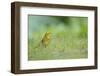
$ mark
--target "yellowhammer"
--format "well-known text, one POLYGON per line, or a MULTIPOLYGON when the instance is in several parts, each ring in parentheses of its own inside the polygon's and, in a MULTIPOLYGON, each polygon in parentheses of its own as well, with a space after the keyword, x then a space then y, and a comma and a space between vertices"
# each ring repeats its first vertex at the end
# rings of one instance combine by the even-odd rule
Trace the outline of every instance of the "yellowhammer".
POLYGON ((43 44, 46 48, 50 42, 51 38, 51 33, 50 32, 46 32, 41 41, 42 42, 42 46, 43 44))
POLYGON ((41 46, 47 47, 50 42, 51 38, 51 32, 46 32, 43 37, 39 44, 34 48, 37 48, 41 46))

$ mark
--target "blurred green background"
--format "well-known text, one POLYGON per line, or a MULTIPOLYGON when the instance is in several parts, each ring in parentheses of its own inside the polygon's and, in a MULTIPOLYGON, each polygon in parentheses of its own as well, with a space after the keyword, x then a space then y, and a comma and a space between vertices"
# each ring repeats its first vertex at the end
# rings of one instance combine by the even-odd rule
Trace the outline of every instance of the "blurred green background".
POLYGON ((87 45, 88 41, 88 18, 86 17, 79 17, 63 16, 49 16, 29 15, 28 18, 28 60, 45 60, 62 59, 72 59, 87 58, 88 56, 88 43, 87 45), (41 44, 41 41, 46 32, 50 32, 51 34, 50 42, 47 47, 39 46, 37 45, 41 44), (36 47, 38 48, 35 48, 36 47))

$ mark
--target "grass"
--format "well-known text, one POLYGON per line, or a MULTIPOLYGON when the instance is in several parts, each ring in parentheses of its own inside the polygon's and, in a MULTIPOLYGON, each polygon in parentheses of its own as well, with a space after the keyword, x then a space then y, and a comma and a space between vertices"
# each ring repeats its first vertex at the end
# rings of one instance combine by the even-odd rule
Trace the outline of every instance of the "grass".
POLYGON ((87 44, 87 39, 86 37, 82 37, 82 35, 80 38, 80 33, 76 33, 72 32, 72 34, 69 30, 69 32, 67 31, 65 32, 60 32, 58 33, 52 32, 51 40, 50 43, 46 48, 42 46, 42 45, 36 48, 35 48, 39 43, 40 45, 40 41, 42 37, 40 37, 44 34, 37 33, 38 35, 39 36, 34 36, 34 38, 30 39, 29 38, 28 45, 28 59, 31 60, 47 60, 62 59, 74 59, 87 58, 88 54, 87 47, 88 49, 87 44))

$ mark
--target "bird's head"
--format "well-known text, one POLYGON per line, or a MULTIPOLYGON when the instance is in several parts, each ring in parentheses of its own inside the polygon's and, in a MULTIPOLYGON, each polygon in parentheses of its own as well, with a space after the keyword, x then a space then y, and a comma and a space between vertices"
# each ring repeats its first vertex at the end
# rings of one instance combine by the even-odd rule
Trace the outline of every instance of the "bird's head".
POLYGON ((45 36, 49 38, 51 37, 51 32, 46 32, 45 36))

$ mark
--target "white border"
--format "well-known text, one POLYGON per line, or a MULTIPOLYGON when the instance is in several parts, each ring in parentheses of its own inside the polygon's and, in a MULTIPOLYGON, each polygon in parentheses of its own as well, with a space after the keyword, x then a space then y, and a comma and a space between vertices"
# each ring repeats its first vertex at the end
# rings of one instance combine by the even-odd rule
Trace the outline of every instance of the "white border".
POLYGON ((20 43, 21 41, 20 48, 20 68, 21 70, 30 69, 35 69, 50 68, 65 67, 83 66, 94 65, 94 11, 84 10, 65 9, 49 8, 32 7, 31 7, 21 7, 20 12, 20 18, 21 16, 20 25, 20 43), (88 17, 88 58, 86 59, 78 59, 62 60, 51 60, 35 61, 28 61, 28 36, 27 38, 28 34, 28 19, 27 21, 28 17, 28 14, 44 15, 49 15, 64 16, 77 16, 88 17))

